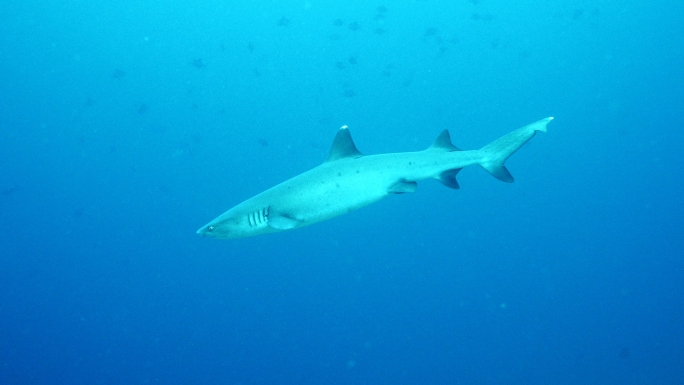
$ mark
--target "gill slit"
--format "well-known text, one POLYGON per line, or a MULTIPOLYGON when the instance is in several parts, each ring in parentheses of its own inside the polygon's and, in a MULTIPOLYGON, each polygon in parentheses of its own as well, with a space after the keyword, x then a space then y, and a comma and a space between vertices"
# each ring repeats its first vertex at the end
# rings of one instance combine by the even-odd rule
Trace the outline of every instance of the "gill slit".
POLYGON ((262 209, 252 212, 248 214, 248 222, 250 227, 254 227, 267 223, 270 207, 267 207, 262 209))

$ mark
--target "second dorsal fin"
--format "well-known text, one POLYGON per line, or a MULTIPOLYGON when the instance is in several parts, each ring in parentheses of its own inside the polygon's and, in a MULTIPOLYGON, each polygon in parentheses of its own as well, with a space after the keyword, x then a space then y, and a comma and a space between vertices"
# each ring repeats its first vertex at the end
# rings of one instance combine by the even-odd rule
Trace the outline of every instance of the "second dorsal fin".
POLYGON ((444 151, 462 151, 451 143, 449 131, 445 129, 439 135, 430 147, 429 149, 435 149, 444 151))
POLYGON ((326 162, 329 162, 346 158, 357 158, 363 156, 363 155, 356 147, 353 141, 347 126, 343 125, 338 131, 335 137, 326 162))

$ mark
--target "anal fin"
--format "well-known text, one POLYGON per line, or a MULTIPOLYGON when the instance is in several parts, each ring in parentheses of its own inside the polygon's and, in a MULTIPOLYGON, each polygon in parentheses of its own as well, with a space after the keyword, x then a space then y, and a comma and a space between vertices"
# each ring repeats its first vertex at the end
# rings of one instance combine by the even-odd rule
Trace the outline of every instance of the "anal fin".
POLYGON ((445 186, 454 189, 459 189, 460 187, 455 177, 461 169, 453 169, 442 172, 437 179, 445 186))

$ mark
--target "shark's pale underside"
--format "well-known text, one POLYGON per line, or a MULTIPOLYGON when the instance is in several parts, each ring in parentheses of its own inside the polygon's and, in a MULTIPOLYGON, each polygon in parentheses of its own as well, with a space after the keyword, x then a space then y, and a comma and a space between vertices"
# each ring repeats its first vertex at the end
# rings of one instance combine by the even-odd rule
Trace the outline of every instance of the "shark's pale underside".
POLYGON ((546 126, 554 118, 546 118, 511 132, 478 150, 461 151, 451 143, 448 131, 444 130, 430 147, 424 151, 367 155, 361 154, 357 149, 346 126, 338 130, 327 159, 323 164, 277 185, 233 207, 198 230, 198 234, 224 239, 247 237, 303 227, 347 213, 375 202, 389 195, 414 192, 418 181, 432 178, 453 189, 459 189, 455 176, 463 167, 478 164, 495 177, 505 182, 513 182, 513 178, 503 163, 539 131, 546 132, 546 126))

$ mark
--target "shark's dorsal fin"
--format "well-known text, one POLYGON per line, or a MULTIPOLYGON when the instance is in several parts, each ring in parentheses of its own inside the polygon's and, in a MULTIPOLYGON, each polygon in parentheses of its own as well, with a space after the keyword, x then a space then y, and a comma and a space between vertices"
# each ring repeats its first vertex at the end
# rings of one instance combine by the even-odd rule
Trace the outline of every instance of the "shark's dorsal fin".
POLYGON ((329 162, 346 158, 357 158, 364 155, 357 150, 347 126, 343 125, 338 131, 335 137, 326 162, 329 162))
POLYGON ((433 149, 451 151, 462 151, 451 143, 449 131, 445 129, 439 135, 430 147, 429 149, 433 149))

